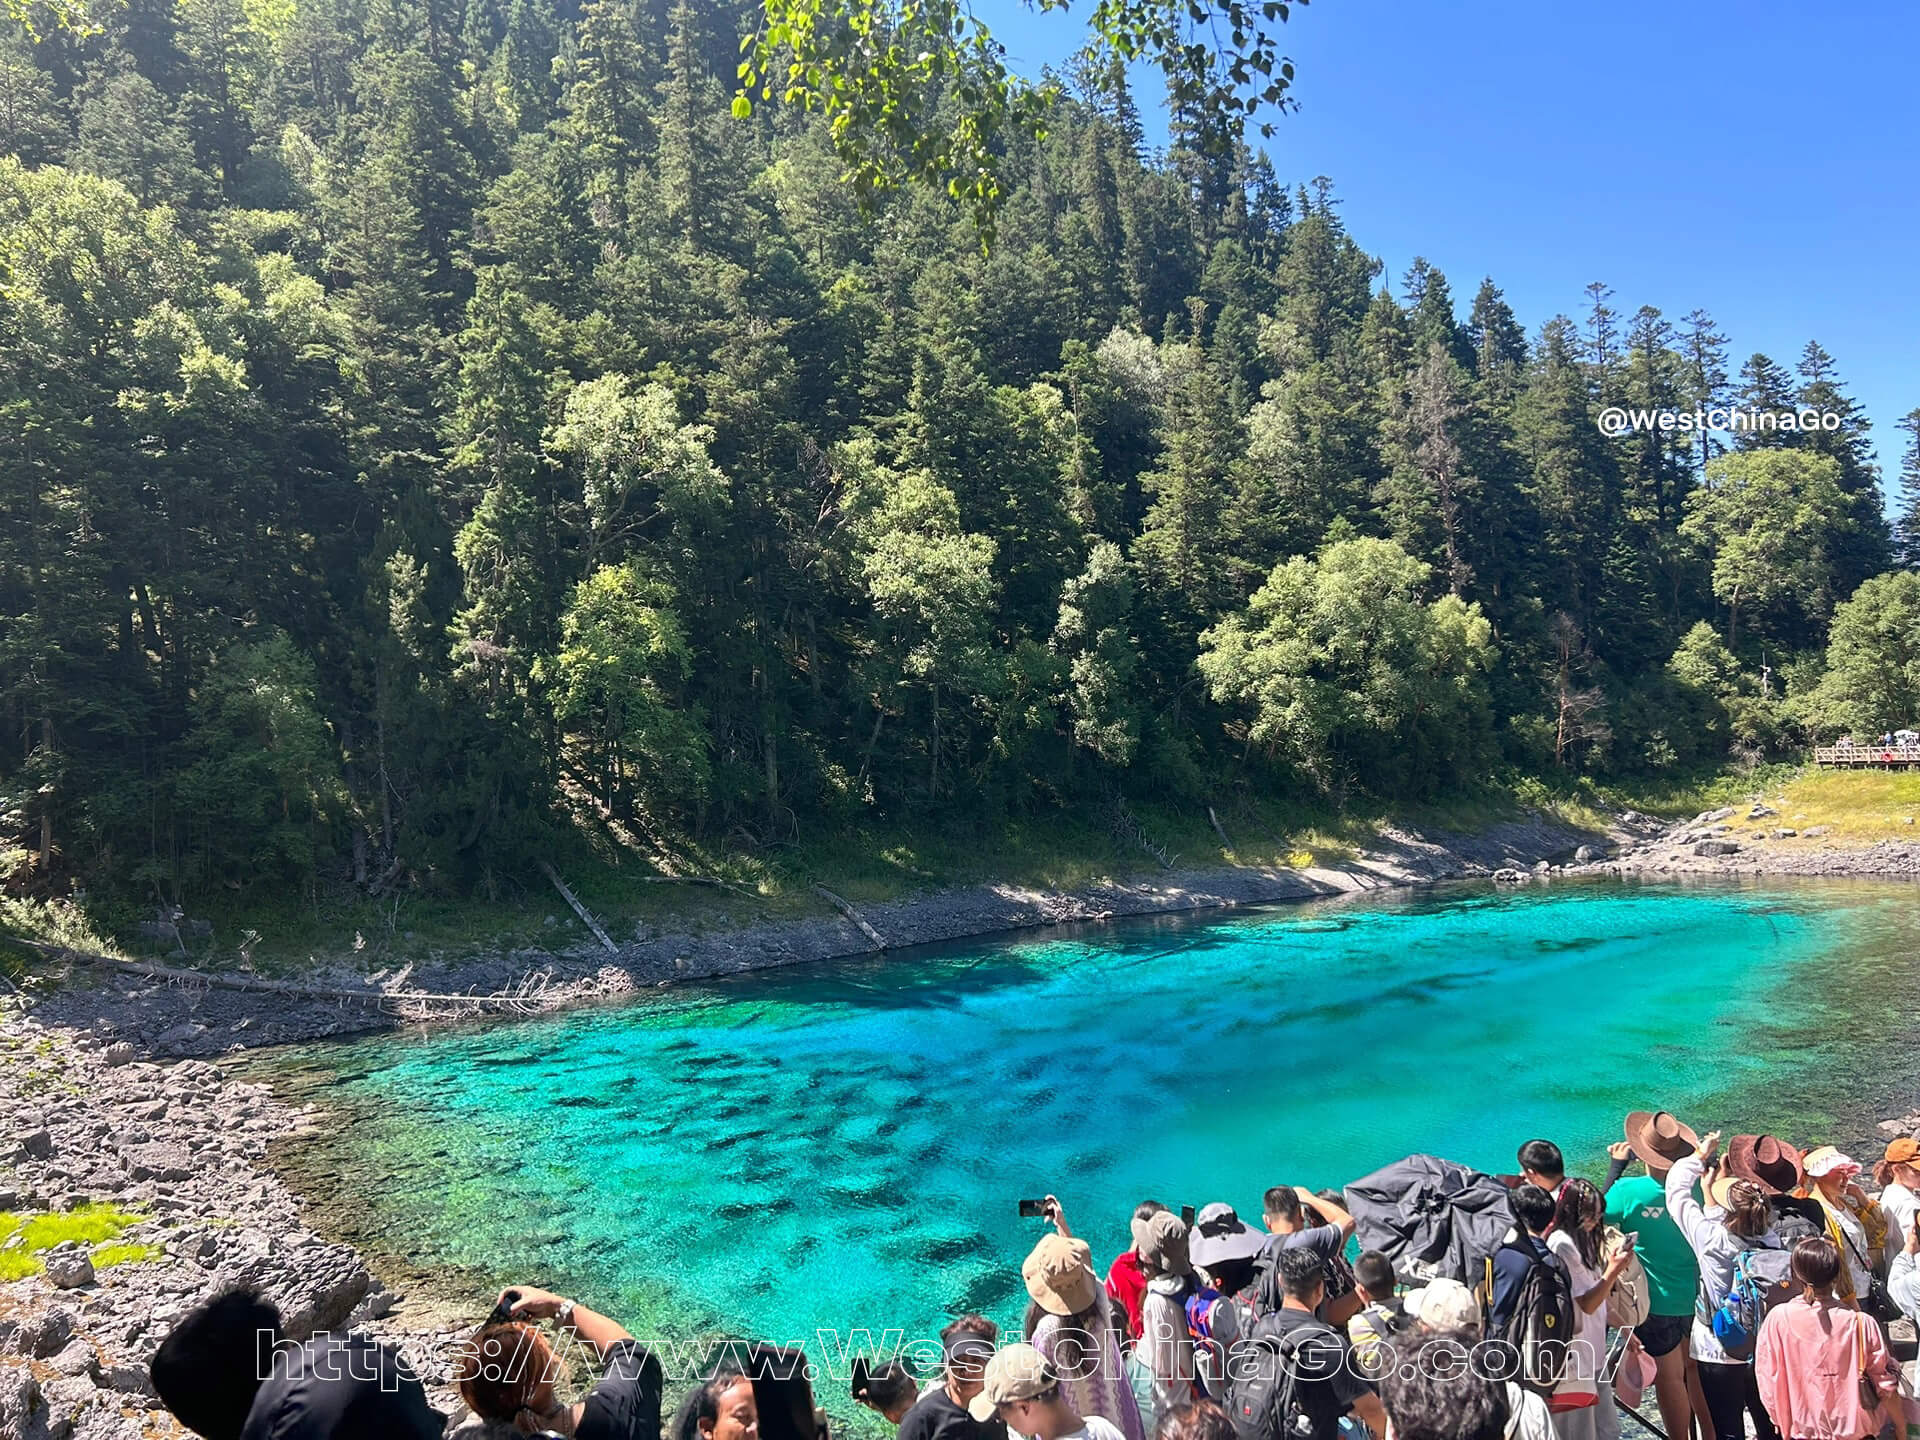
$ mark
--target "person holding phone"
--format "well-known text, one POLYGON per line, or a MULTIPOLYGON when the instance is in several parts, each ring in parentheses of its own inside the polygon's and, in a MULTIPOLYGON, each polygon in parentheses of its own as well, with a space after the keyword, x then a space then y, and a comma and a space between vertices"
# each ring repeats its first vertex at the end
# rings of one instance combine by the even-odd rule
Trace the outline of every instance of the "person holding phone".
POLYGON ((1578 1177, 1563 1180, 1555 1206, 1554 1220, 1545 1237, 1548 1248, 1567 1267, 1575 1306, 1576 1342, 1550 1402, 1556 1435, 1562 1440, 1609 1440, 1619 1434, 1619 1421, 1611 1385, 1600 1383, 1608 1352, 1607 1301, 1618 1278, 1633 1255, 1632 1244, 1622 1245, 1610 1258, 1604 1254, 1603 1233, 1604 1198, 1593 1182, 1578 1177))
POLYGON ((448 1440, 475 1440, 510 1426, 506 1433, 550 1432, 583 1440, 659 1440, 664 1372, 658 1360, 617 1322, 551 1292, 525 1285, 504 1290, 494 1312, 459 1354, 454 1374, 461 1395, 480 1423, 453 1431, 448 1440), (583 1400, 568 1405, 557 1393, 563 1370, 536 1322, 546 1320, 593 1346, 604 1368, 603 1378, 583 1400))

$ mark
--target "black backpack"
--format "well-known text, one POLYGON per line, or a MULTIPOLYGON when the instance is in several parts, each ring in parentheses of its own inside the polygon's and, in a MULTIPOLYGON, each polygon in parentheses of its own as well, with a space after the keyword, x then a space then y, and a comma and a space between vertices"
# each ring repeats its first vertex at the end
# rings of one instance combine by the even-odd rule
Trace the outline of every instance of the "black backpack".
MULTIPOLYGON (((1500 1248, 1523 1254, 1529 1265, 1503 1331, 1492 1338, 1507 1343, 1517 1352, 1518 1370, 1510 1379, 1543 1396, 1552 1394, 1564 1374, 1578 1333, 1570 1275, 1558 1256, 1540 1254, 1529 1242, 1515 1239, 1500 1248)), ((1492 1299, 1493 1260, 1487 1260, 1488 1302, 1492 1299)))
POLYGON ((1308 1339, 1323 1339, 1338 1345, 1332 1329, 1316 1323, 1278 1332, 1264 1323, 1234 1347, 1230 1355, 1226 1408, 1238 1440, 1303 1440, 1316 1432, 1316 1422, 1306 1403, 1308 1386, 1322 1382, 1303 1377, 1301 1352, 1308 1339))

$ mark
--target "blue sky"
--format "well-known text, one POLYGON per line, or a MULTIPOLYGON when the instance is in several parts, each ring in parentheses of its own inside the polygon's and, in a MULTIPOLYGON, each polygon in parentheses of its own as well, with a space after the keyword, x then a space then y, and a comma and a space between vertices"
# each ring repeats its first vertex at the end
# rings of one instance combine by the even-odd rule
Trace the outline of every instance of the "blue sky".
MULTIPOLYGON (((1894 421, 1920 404, 1920 98, 1912 60, 1920 48, 1920 6, 1871 0, 1828 7, 1763 0, 1615 0, 1607 5, 1555 0, 1316 0, 1295 9, 1284 31, 1300 104, 1265 145, 1283 181, 1331 176, 1350 233, 1397 281, 1417 254, 1446 272, 1462 316, 1482 276, 1492 275, 1530 332, 1557 311, 1580 315, 1589 281, 1605 280, 1623 317, 1648 302, 1674 320, 1704 306, 1730 338, 1733 370, 1757 349, 1790 366, 1808 339, 1819 339, 1868 417, 1890 491, 1904 440, 1894 421)), ((1024 72, 1069 53, 1079 32, 1072 18, 1036 17, 1012 0, 985 0, 980 9, 1024 72)))

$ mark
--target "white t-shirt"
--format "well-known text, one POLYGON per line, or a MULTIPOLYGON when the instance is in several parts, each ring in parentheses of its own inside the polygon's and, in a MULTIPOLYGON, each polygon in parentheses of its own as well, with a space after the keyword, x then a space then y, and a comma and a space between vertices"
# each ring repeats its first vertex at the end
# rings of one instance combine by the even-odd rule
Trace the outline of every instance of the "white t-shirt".
POLYGON ((1122 1434, 1117 1427, 1103 1417, 1095 1416, 1088 1416, 1083 1418, 1083 1424, 1080 1429, 1064 1433, 1058 1440, 1123 1440, 1122 1434))
POLYGON ((1551 1413, 1546 1400, 1538 1394, 1521 1386, 1509 1380, 1505 1384, 1510 1414, 1503 1440, 1555 1440, 1551 1413))
POLYGON ((1920 1197, 1904 1185, 1896 1182, 1887 1186, 1879 1197, 1879 1202, 1889 1218, 1890 1232, 1888 1241, 1889 1253, 1896 1253, 1904 1247, 1906 1234, 1910 1233, 1916 1213, 1920 1211, 1920 1197))
POLYGON ((1572 1234, 1555 1229, 1546 1238, 1549 1249, 1563 1261, 1570 1275, 1577 1338, 1585 1347, 1576 1346, 1571 1352, 1566 1369, 1555 1391, 1557 1396, 1597 1396, 1596 1376, 1603 1367, 1607 1351, 1606 1306, 1602 1305, 1589 1314, 1580 1305, 1580 1297, 1601 1283, 1601 1271, 1584 1265, 1572 1234))

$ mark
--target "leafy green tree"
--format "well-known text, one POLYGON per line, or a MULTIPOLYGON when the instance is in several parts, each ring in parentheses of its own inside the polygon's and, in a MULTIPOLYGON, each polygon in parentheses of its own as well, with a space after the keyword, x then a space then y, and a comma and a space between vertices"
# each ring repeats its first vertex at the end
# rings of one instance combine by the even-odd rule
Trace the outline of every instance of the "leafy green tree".
POLYGON ((1135 677, 1141 662, 1130 629, 1134 593, 1125 558, 1117 545, 1103 541, 1093 547, 1085 570, 1065 585, 1051 645, 1068 660, 1067 688, 1062 698, 1068 712, 1073 742, 1111 765, 1126 766, 1132 759, 1139 740, 1142 719, 1134 691, 1135 677))
POLYGON ((1832 546, 1851 524, 1850 507, 1838 484, 1839 466, 1830 458, 1799 451, 1757 450, 1718 457, 1708 468, 1705 483, 1690 497, 1681 532, 1708 547, 1712 555, 1712 592, 1728 609, 1728 642, 1737 648, 1741 610, 1762 611, 1785 602, 1803 616, 1823 618, 1832 610, 1832 546))
POLYGON ((993 541, 962 530, 955 496, 922 470, 896 475, 864 462, 857 480, 859 513, 855 526, 854 565, 871 614, 866 672, 876 720, 862 769, 870 764, 883 720, 890 714, 905 718, 922 708, 927 771, 924 794, 930 801, 940 796, 942 760, 955 741, 942 730, 957 723, 944 698, 950 692, 958 703, 995 688, 989 626, 994 600, 993 541))
POLYGON ((1276 568, 1242 613, 1231 616, 1202 635, 1199 668, 1216 700, 1251 709, 1248 737, 1299 768, 1334 794, 1343 794, 1362 777, 1388 792, 1429 793, 1464 782, 1490 740, 1490 717, 1485 675, 1495 659, 1490 627, 1477 607, 1450 595, 1422 602, 1432 571, 1388 540, 1356 539, 1329 544, 1316 559, 1297 557, 1276 568))
POLYGON ((1893 729, 1912 728, 1920 717, 1920 573, 1896 571, 1869 579, 1835 611, 1826 654, 1826 669, 1807 709, 1815 727, 1829 736, 1844 729, 1865 738, 1893 729))
POLYGON ((338 753, 318 706, 313 663, 282 634, 226 648, 202 678, 194 696, 184 748, 187 763, 178 783, 187 873, 195 879, 244 875, 309 880, 343 807, 338 753))
POLYGON ((536 662, 552 689, 559 720, 582 731, 603 802, 613 814, 629 816, 635 796, 656 803, 683 803, 696 797, 708 782, 707 736, 698 713, 685 708, 679 698, 693 669, 693 654, 686 631, 674 612, 672 589, 661 580, 649 580, 635 562, 599 567, 579 583, 562 621, 561 647, 554 657, 536 662))

